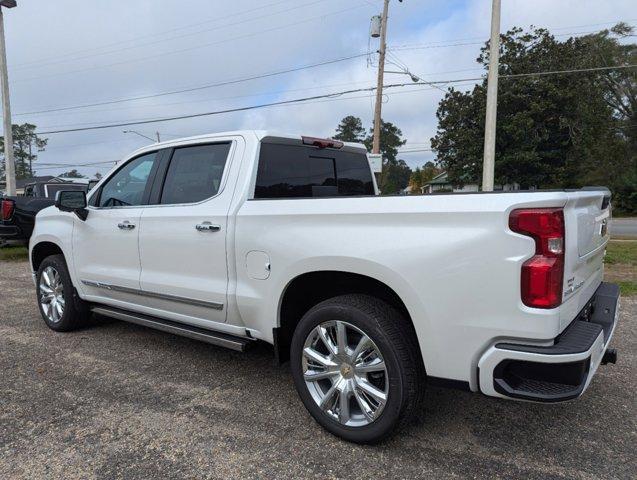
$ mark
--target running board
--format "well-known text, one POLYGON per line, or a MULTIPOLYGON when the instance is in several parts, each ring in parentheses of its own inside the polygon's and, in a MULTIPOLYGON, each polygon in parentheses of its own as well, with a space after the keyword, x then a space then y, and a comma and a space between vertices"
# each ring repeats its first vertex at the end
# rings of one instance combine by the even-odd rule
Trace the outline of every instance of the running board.
POLYGON ((239 337, 224 333, 209 330, 142 314, 122 310, 114 308, 100 306, 96 306, 91 309, 93 313, 113 318, 127 322, 151 328, 177 335, 186 337, 237 351, 243 352, 256 340, 239 337))

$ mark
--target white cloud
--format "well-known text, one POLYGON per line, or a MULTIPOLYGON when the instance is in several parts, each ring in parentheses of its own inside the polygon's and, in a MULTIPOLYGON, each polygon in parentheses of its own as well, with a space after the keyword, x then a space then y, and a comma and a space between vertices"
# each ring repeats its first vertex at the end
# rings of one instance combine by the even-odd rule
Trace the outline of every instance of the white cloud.
MULTIPOLYGON (((5 12, 13 111, 17 113, 51 107, 95 102, 201 85, 309 64, 362 52, 367 50, 369 18, 382 7, 379 0, 218 1, 192 0, 188 2, 132 0, 113 6, 113 2, 20 2, 18 8, 5 12)), ((87 124, 201 112, 374 85, 377 72, 363 58, 308 70, 206 90, 139 101, 37 116, 15 116, 14 123, 28 120, 42 128, 62 125, 87 124)), ((319 135, 331 135, 339 120, 348 113, 360 116, 368 127, 371 123, 373 100, 366 97, 278 107, 168 123, 129 127, 151 136, 156 129, 167 137, 241 128, 261 128, 319 135)), ((490 20, 490 0, 441 2, 412 0, 391 3, 389 45, 422 44, 460 39, 487 39, 490 20)), ((633 0, 591 1, 507 0, 502 6, 502 29, 533 24, 558 29, 560 33, 590 30, 602 27, 566 28, 636 17, 633 0)), ((49 136, 50 149, 40 155, 39 162, 74 164, 118 158, 145 143, 145 139, 114 129, 49 136)), ((397 124, 414 147, 426 147, 436 128, 435 112, 442 93, 434 89, 412 92, 388 91, 382 117, 397 124)), ((427 80, 472 77, 481 74, 475 61, 481 45, 461 45, 452 47, 398 51, 394 53, 415 73, 427 80)), ((433 155, 425 153, 403 157, 413 165, 429 160, 433 155)), ((410 81, 406 75, 386 75, 386 83, 410 81)), ((84 173, 93 174, 96 168, 83 168, 84 173)))

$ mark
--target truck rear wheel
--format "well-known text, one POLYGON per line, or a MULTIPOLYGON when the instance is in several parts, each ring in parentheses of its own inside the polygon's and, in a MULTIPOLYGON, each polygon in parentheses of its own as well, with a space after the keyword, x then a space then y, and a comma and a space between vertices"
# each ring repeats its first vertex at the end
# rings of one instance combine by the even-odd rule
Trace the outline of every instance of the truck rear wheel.
POLYGON ((90 314, 88 304, 79 298, 73 286, 64 257, 58 254, 45 258, 40 265, 36 277, 36 287, 40 312, 47 326, 56 331, 69 331, 84 326, 90 314))
POLYGON ((311 308, 300 321, 293 336, 291 350, 291 368, 296 388, 304 404, 315 420, 330 432, 349 441, 360 443, 376 443, 386 438, 398 427, 412 422, 420 404, 424 390, 424 369, 412 326, 400 313, 383 301, 364 295, 353 294, 331 298, 311 308))

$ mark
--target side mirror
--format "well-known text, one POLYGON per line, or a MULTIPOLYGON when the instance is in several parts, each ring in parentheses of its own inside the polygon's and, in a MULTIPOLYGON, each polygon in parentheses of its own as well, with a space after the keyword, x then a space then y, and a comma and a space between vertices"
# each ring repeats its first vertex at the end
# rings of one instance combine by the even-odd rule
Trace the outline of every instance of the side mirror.
POLYGON ((61 211, 68 212, 74 212, 81 220, 86 220, 88 214, 86 192, 79 190, 74 191, 57 191, 54 205, 61 211))

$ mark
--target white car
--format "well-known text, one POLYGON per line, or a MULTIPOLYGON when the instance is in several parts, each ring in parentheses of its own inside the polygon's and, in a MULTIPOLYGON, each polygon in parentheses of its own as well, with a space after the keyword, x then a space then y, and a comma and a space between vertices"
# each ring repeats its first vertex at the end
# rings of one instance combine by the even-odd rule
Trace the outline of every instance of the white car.
POLYGON ((89 192, 60 192, 54 206, 39 212, 30 244, 30 257, 41 315, 52 330, 67 331, 82 325, 91 312, 163 330, 242 351, 258 340, 272 344, 279 362, 289 360, 297 391, 312 416, 329 431, 350 441, 372 443, 387 437, 398 425, 409 423, 419 408, 425 384, 448 385, 495 397, 554 403, 580 396, 601 363, 614 362, 615 351, 607 348, 617 320, 619 289, 602 281, 611 192, 603 188, 563 191, 507 192, 380 197, 363 146, 330 140, 258 131, 244 131, 208 135, 150 145, 127 157, 89 192))

